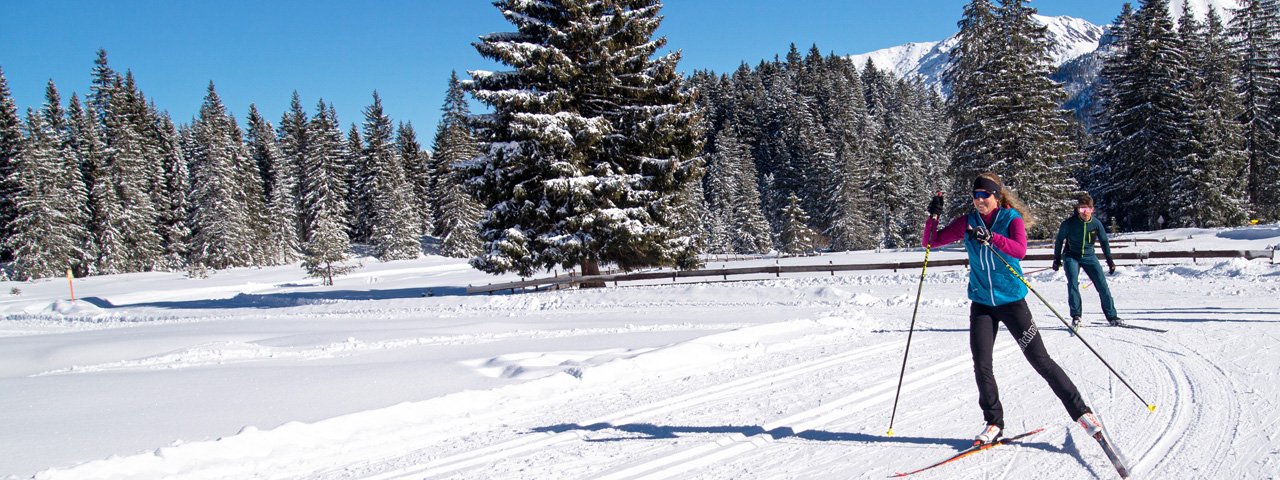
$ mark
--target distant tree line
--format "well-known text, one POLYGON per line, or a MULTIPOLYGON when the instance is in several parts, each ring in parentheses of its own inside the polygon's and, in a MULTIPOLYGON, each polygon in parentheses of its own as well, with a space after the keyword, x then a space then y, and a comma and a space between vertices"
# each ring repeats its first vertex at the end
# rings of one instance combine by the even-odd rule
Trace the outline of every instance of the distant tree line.
POLYGON ((99 52, 93 68, 91 89, 84 101, 75 93, 66 104, 52 80, 47 84, 45 105, 20 118, 1 70, 0 85, 0 261, 10 262, 8 272, 20 279, 62 275, 69 269, 78 276, 162 270, 187 270, 198 276, 211 269, 288 264, 300 260, 309 273, 331 284, 333 276, 350 270, 352 244, 367 244, 369 254, 381 260, 416 258, 422 251, 423 234, 441 238, 440 254, 467 258, 479 252, 476 224, 481 211, 474 199, 460 193, 462 180, 453 164, 474 154, 476 146, 466 121, 470 114, 459 81, 453 75, 434 143, 435 156, 422 148, 411 123, 392 124, 376 91, 361 123, 344 133, 332 105, 320 100, 309 116, 295 92, 291 106, 275 127, 251 104, 243 126, 227 110, 211 81, 198 116, 179 126, 145 97, 130 71, 122 74, 109 67, 105 50, 99 52))
POLYGON ((44 107, 19 117, 0 72, 0 252, 17 278, 57 275, 70 266, 78 275, 181 269, 193 271, 295 262, 328 281, 349 267, 354 244, 383 260, 417 257, 424 236, 436 237, 445 255, 469 258, 481 271, 527 275, 557 267, 595 273, 605 264, 623 269, 697 266, 700 253, 750 253, 909 247, 917 245, 929 195, 944 190, 953 214, 969 209, 970 182, 977 172, 994 171, 1027 202, 1031 236, 1049 236, 1081 191, 1094 194, 1102 215, 1123 229, 1229 226, 1280 217, 1280 0, 1244 0, 1226 24, 1213 11, 1201 22, 1185 10, 1173 21, 1166 0, 1144 0, 1136 10, 1127 4, 1104 44, 1095 118, 1085 126, 1063 109, 1064 92, 1051 78, 1047 33, 1025 0, 970 0, 964 7, 944 98, 926 85, 810 47, 728 73, 678 73, 679 51, 658 55, 667 40, 654 36, 662 17, 660 0, 494 2, 516 31, 487 34, 474 44, 478 52, 510 69, 452 77, 431 152, 422 149, 410 124, 392 125, 376 92, 361 124, 343 131, 332 106, 321 100, 309 116, 297 96, 275 127, 251 105, 243 126, 230 116, 211 83, 199 116, 178 127, 143 96, 131 75, 114 72, 100 51, 89 95, 64 103, 51 82, 44 107), (466 94, 488 107, 472 115, 466 94))

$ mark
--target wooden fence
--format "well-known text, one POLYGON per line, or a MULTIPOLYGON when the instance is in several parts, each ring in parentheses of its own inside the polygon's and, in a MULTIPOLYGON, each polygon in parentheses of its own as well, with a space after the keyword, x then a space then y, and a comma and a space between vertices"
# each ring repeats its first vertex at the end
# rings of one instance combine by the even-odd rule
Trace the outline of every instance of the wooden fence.
MULTIPOLYGON (((884 270, 917 269, 923 267, 923 261, 856 264, 776 265, 754 267, 624 273, 589 276, 571 274, 512 282, 467 287, 466 294, 489 293, 507 291, 514 292, 532 288, 536 290, 565 288, 588 282, 603 283, 670 279, 674 282, 684 278, 719 277, 726 281, 730 275, 750 275, 773 274, 777 277, 784 273, 814 273, 827 272, 834 276, 836 272, 867 270, 884 270)), ((1163 259, 1191 259, 1194 263, 1201 259, 1244 258, 1248 260, 1266 258, 1275 264, 1275 250, 1193 250, 1187 251, 1159 251, 1113 252, 1112 257, 1116 260, 1137 260, 1141 265, 1148 260, 1163 259)), ((968 266, 967 258, 955 259, 938 259, 930 261, 928 265, 937 267, 952 266, 968 266)), ((1053 253, 1033 253, 1027 255, 1022 261, 1045 261, 1053 259, 1053 253)))

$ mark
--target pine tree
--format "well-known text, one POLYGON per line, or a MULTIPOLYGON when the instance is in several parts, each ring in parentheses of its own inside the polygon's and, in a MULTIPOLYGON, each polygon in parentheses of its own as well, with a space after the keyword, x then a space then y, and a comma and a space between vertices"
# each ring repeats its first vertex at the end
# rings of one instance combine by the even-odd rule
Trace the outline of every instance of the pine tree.
POLYGON ((373 103, 365 109, 363 163, 367 166, 368 181, 364 188, 368 188, 370 228, 370 241, 374 249, 374 256, 383 261, 414 258, 421 252, 421 231, 418 227, 420 216, 412 207, 413 188, 406 177, 402 159, 393 141, 392 120, 384 113, 379 95, 374 91, 373 103))
POLYGON ((141 101, 139 92, 130 75, 123 78, 116 75, 106 107, 102 133, 107 147, 104 168, 97 180, 113 191, 108 197, 110 204, 102 206, 103 221, 118 232, 117 244, 111 246, 103 245, 100 262, 106 273, 149 271, 162 266, 163 250, 162 239, 157 232, 158 214, 153 194, 158 162, 153 150, 142 133, 146 119, 138 107, 141 101))
POLYGON ((411 122, 400 122, 397 128, 396 139, 396 147, 403 162, 407 177, 412 187, 413 194, 411 200, 413 210, 418 213, 418 229, 425 234, 431 234, 435 227, 435 207, 432 200, 432 183, 434 178, 432 153, 423 150, 417 138, 416 132, 411 122))
POLYGON ((793 254, 798 254, 812 251, 814 244, 814 234, 808 225, 809 217, 800 204, 800 198, 793 193, 788 196, 787 205, 782 215, 784 222, 779 241, 782 253, 793 254))
POLYGON ((1188 156, 1194 149, 1192 142, 1193 136, 1188 115, 1193 109, 1185 84, 1189 73, 1185 56, 1168 14, 1168 4, 1163 0, 1148 0, 1129 18, 1125 19, 1115 55, 1106 61, 1102 74, 1107 83, 1104 116, 1097 124, 1098 142, 1094 147, 1092 176, 1100 181, 1097 197, 1100 209, 1118 217, 1121 228, 1160 228, 1162 220, 1170 225, 1181 221, 1174 215, 1171 186, 1175 183, 1175 172, 1182 170, 1188 156))
POLYGON ((733 252, 733 228, 737 221, 735 214, 740 190, 737 183, 742 176, 741 161, 737 156, 742 154, 745 150, 738 141, 737 136, 733 129, 723 123, 718 132, 708 144, 715 149, 709 154, 703 179, 703 188, 705 205, 708 215, 703 219, 706 238, 705 243, 705 253, 722 254, 733 252))
POLYGON ((103 123, 108 115, 112 97, 117 87, 120 76, 109 65, 107 58, 107 52, 103 49, 98 49, 92 73, 92 80, 90 90, 90 95, 86 98, 87 104, 97 122, 103 123))
POLYGON ((259 264, 263 256, 262 238, 258 219, 264 218, 261 196, 261 179, 241 137, 239 128, 222 103, 211 81, 198 117, 192 127, 196 150, 192 152, 190 161, 191 191, 192 267, 198 270, 204 268, 221 269, 259 264))
POLYGON ((972 0, 965 7, 959 25, 958 42, 951 52, 951 65, 943 74, 945 89, 950 92, 947 103, 947 114, 951 121, 948 143, 952 154, 947 187, 951 213, 958 213, 967 209, 972 180, 976 175, 999 167, 1003 159, 996 158, 992 143, 987 140, 993 135, 988 118, 994 116, 986 88, 996 83, 995 57, 1002 54, 1002 40, 995 6, 988 0, 972 0))
POLYGON ((1171 190, 1170 209, 1176 225, 1199 227, 1214 227, 1244 224, 1247 219, 1247 175, 1242 129, 1238 121, 1242 108, 1231 78, 1236 66, 1223 36, 1221 20, 1211 8, 1207 18, 1207 25, 1203 25, 1194 18, 1188 4, 1184 4, 1178 27, 1181 47, 1187 57, 1189 72, 1182 87, 1188 94, 1192 109, 1188 113, 1192 137, 1188 139, 1188 152, 1178 164, 1171 190))
POLYGON ((267 264, 273 265, 289 263, 297 259, 300 248, 297 239, 298 214, 296 197, 298 172, 292 158, 283 153, 278 145, 272 125, 260 115, 255 105, 250 104, 245 136, 249 152, 261 175, 264 200, 268 214, 266 220, 269 238, 266 244, 267 264))
POLYGON ((375 223, 373 202, 374 202, 375 167, 370 164, 371 159, 363 154, 363 141, 358 127, 353 123, 348 130, 347 139, 347 150, 349 154, 344 162, 348 170, 347 187, 348 195, 347 202, 351 217, 349 235, 354 243, 368 243, 372 237, 372 231, 375 223))
POLYGON ((73 95, 71 105, 75 110, 69 111, 63 109, 60 95, 54 83, 51 79, 46 87, 46 102, 40 113, 56 141, 59 177, 57 184, 62 191, 55 200, 56 209, 64 214, 68 222, 70 235, 67 240, 74 248, 78 256, 70 262, 74 273, 82 276, 86 273, 95 251, 88 227, 91 219, 88 201, 88 192, 80 166, 77 154, 77 142, 72 123, 79 114, 81 107, 77 98, 73 95))
POLYGON ((433 197, 435 235, 441 239, 441 255, 468 259, 484 252, 479 232, 479 225, 484 209, 471 193, 464 187, 465 177, 459 170, 459 166, 472 159, 478 154, 478 145, 468 120, 471 115, 463 89, 454 72, 450 76, 441 118, 433 143, 434 155, 429 187, 433 197))
POLYGON ((159 231, 164 245, 163 265, 169 269, 183 268, 191 257, 190 252, 191 231, 187 220, 191 207, 188 196, 191 190, 188 162, 184 152, 180 134, 166 113, 158 118, 158 127, 162 133, 159 151, 161 156, 162 184, 159 189, 163 197, 158 213, 159 231))
POLYGON ((953 202, 963 205, 975 175, 984 171, 994 172, 1023 198, 1030 210, 1022 213, 1027 220, 1029 237, 1045 237, 1057 232, 1049 222, 1035 224, 1033 213, 1051 218, 1067 215, 1079 186, 1075 176, 1081 167, 1079 146, 1071 142, 1069 115, 1058 106, 1066 94, 1049 77, 1052 72, 1046 28, 1034 20, 1036 10, 1025 5, 1026 0, 1001 0, 999 8, 984 0, 974 0, 965 8, 965 17, 961 22, 960 45, 951 53, 955 62, 945 77, 950 83, 952 99, 948 109, 952 122, 951 145, 954 151, 951 168, 953 202))
POLYGON ((74 217, 80 213, 73 191, 74 168, 69 149, 63 148, 61 136, 44 120, 47 113, 61 106, 47 104, 43 112, 39 114, 29 109, 27 115, 27 138, 10 177, 16 188, 12 198, 17 214, 9 226, 11 233, 3 241, 6 249, 13 252, 16 277, 22 279, 58 276, 78 265, 84 257, 81 241, 87 236, 82 223, 74 223, 74 217))
POLYGON ((515 68, 501 73, 473 72, 472 95, 493 108, 493 113, 477 116, 481 155, 467 166, 478 196, 489 210, 482 223, 485 252, 471 262, 475 267, 493 273, 513 271, 529 276, 536 269, 582 266, 584 275, 598 272, 600 263, 613 263, 624 269, 664 265, 695 266, 697 239, 677 233, 686 210, 678 203, 690 196, 688 184, 699 178, 699 120, 676 68, 680 53, 649 58, 667 42, 652 37, 661 20, 658 0, 574 1, 552 3, 500 0, 494 3, 518 32, 484 35, 475 47, 484 56, 515 68))
POLYGON ((115 240, 119 235, 114 226, 105 220, 108 216, 103 212, 114 204, 113 190, 108 182, 104 181, 106 147, 101 138, 94 113, 84 108, 78 97, 73 94, 68 108, 69 126, 69 133, 75 158, 79 168, 86 192, 87 227, 90 238, 85 244, 86 261, 81 271, 77 271, 77 275, 90 275, 105 271, 98 260, 107 256, 103 254, 105 244, 108 248, 118 245, 115 240))
MULTIPOLYGON (((302 200, 303 196, 302 191, 304 167, 307 163, 309 121, 296 90, 292 96, 289 112, 283 113, 277 133, 278 144, 282 158, 282 164, 295 173, 289 178, 281 179, 280 182, 291 182, 290 192, 277 192, 281 195, 290 195, 294 202, 291 208, 295 211, 296 221, 294 229, 294 243, 299 249, 309 235, 306 224, 302 200)), ((290 208, 282 205, 274 208, 290 208)))
MULTIPOLYGON (((465 258, 473 257, 484 251, 479 234, 480 219, 483 215, 482 208, 472 195, 459 185, 455 179, 451 186, 446 186, 441 206, 442 216, 439 220, 444 235, 441 239, 441 254, 448 257, 465 258)), ((459 176, 454 174, 454 179, 459 176)))
POLYGON ((1280 165, 1280 123, 1275 120, 1280 109, 1280 52, 1280 0, 1240 0, 1238 9, 1234 9, 1228 32, 1232 47, 1240 61, 1237 82, 1243 107, 1239 122, 1243 123, 1245 147, 1248 157, 1248 198, 1255 217, 1267 221, 1280 219, 1280 165))
MULTIPOLYGON (((13 177, 24 140, 21 128, 21 122, 6 79, 1 69, 0 71, 0 236, 9 236, 13 234, 10 225, 18 215, 15 197, 18 187, 13 177)), ((0 261, 5 261, 11 258, 13 252, 0 244, 0 261)))
POLYGON ((334 277, 352 271, 356 266, 346 265, 349 245, 346 198, 347 173, 344 161, 348 154, 335 112, 320 99, 316 114, 309 123, 307 135, 307 150, 301 172, 299 189, 301 193, 302 210, 308 234, 304 249, 303 267, 310 276, 322 278, 325 285, 332 285, 334 277))

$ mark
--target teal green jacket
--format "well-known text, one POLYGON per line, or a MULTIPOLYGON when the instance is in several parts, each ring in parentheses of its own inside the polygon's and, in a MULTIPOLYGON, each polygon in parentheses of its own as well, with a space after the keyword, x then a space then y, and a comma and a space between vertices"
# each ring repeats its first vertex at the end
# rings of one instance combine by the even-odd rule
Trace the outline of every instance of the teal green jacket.
POLYGON ((1089 222, 1085 222, 1077 215, 1073 215, 1062 222, 1055 241, 1054 258, 1059 261, 1065 256, 1077 259, 1081 259, 1086 256, 1095 256, 1094 245, 1095 241, 1100 243, 1106 260, 1112 260, 1107 236, 1102 224, 1095 215, 1089 222))

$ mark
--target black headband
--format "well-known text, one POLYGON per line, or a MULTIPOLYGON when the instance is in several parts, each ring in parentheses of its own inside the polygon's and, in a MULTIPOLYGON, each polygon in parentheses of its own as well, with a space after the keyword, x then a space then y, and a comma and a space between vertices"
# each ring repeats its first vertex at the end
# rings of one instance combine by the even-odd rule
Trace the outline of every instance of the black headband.
POLYGON ((980 176, 975 178, 973 187, 975 190, 982 189, 990 193, 998 195, 1002 189, 1001 185, 997 182, 985 177, 980 176))

